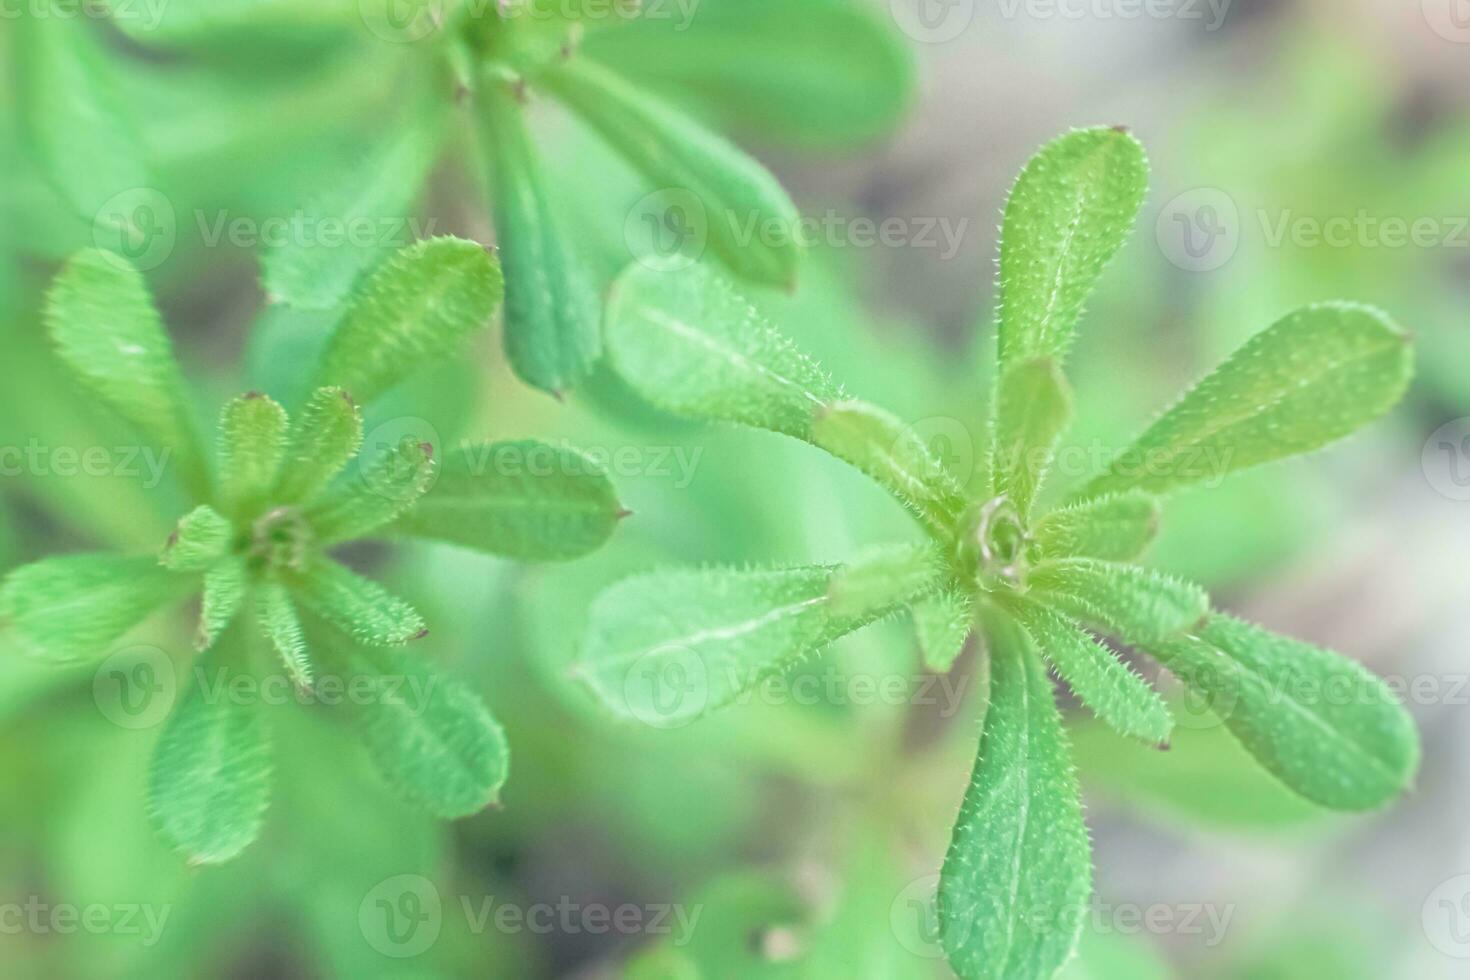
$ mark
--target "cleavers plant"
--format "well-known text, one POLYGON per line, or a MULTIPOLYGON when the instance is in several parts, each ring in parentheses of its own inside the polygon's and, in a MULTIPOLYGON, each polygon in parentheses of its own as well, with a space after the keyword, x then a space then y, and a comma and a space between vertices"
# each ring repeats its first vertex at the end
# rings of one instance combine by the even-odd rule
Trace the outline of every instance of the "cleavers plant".
POLYGON ((254 391, 227 402, 219 416, 217 463, 207 459, 191 418, 191 398, 142 276, 118 255, 93 249, 76 254, 58 274, 47 298, 46 321, 59 358, 100 403, 166 452, 171 470, 196 504, 155 555, 88 553, 50 557, 14 570, 0 586, 0 625, 31 655, 60 662, 101 659, 128 630, 170 603, 198 594, 197 665, 187 673, 154 754, 148 791, 150 813, 163 836, 196 863, 219 863, 237 855, 259 835, 270 792, 271 713, 279 702, 250 694, 274 677, 309 695, 320 682, 353 687, 355 696, 319 702, 346 711, 382 777, 406 800, 444 818, 469 815, 495 803, 508 771, 508 751, 501 728, 476 694, 403 647, 429 633, 425 621, 411 605, 328 554, 359 538, 420 537, 523 560, 566 560, 594 549, 608 537, 622 513, 610 482, 594 462, 571 449, 527 440, 462 446, 450 451, 412 439, 363 449, 363 406, 426 365, 455 354, 492 319, 503 293, 499 265, 479 243, 436 237, 402 250, 365 281, 327 341, 311 393, 292 415, 269 396, 254 391), (416 705, 401 693, 407 683, 424 696, 416 705))
POLYGON ((612 367, 649 403, 680 416, 760 427, 805 440, 856 467, 894 495, 927 533, 926 541, 878 549, 846 565, 653 571, 622 581, 598 596, 592 609, 579 673, 608 709, 654 725, 682 724, 720 706, 848 632, 905 609, 911 613, 926 666, 947 672, 973 630, 983 641, 978 670, 987 692, 977 760, 954 827, 937 894, 940 938, 954 971, 970 980, 1042 980, 1053 976, 1073 954, 1092 891, 1089 842, 1049 669, 1097 716, 1124 735, 1162 746, 1174 723, 1164 699, 1101 639, 1106 636, 1149 655, 1206 698, 1220 719, 1260 764, 1303 797, 1329 808, 1360 811, 1388 803, 1408 787, 1418 764, 1418 741, 1411 719, 1381 682, 1351 660, 1212 610, 1200 587, 1135 564, 1157 529, 1160 497, 1171 490, 1329 444, 1383 413, 1399 399, 1412 372, 1410 339, 1380 311, 1339 302, 1299 308, 1257 335, 1167 410, 1098 474, 1049 510, 1038 505, 1044 478, 1073 406, 1061 368, 1086 299, 1137 217, 1149 172, 1141 145, 1121 128, 1072 131, 1043 148, 1022 171, 1005 208, 1000 250, 996 385, 992 401, 989 463, 976 496, 897 417, 851 397, 797 349, 722 275, 704 266, 635 264, 617 282, 607 310, 606 339, 612 367))

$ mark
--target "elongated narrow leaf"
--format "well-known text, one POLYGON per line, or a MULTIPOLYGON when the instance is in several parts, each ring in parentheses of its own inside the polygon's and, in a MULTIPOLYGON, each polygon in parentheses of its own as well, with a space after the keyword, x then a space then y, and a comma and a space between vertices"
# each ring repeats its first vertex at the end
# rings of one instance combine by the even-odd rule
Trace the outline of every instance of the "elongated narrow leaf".
POLYGON ((776 179, 758 163, 723 139, 653 96, 646 95, 624 79, 585 58, 573 58, 544 77, 551 90, 657 187, 687 193, 703 212, 693 217, 695 242, 701 240, 735 275, 757 282, 788 287, 795 285, 801 254, 798 211, 776 179))
POLYGON ((863 617, 870 609, 888 609, 900 595, 905 602, 924 597, 938 590, 950 576, 942 555, 933 546, 904 544, 873 548, 837 570, 832 576, 828 590, 827 614, 836 618, 863 617))
POLYGON ((406 438, 398 444, 382 452, 376 462, 367 465, 348 486, 336 494, 326 496, 306 513, 319 542, 327 544, 356 539, 384 527, 415 504, 435 481, 436 463, 433 445, 406 438))
POLYGON ((1062 360, 1068 349, 1080 314, 1104 267, 1125 240, 1135 220, 1146 188, 1148 167, 1143 148, 1128 132, 1104 127, 1071 132, 1044 146, 1022 171, 1007 203, 1001 235, 999 282, 999 356, 1001 368, 1040 356, 1062 360))
POLYGON ((889 491, 929 529, 942 533, 951 532, 955 521, 965 505, 964 493, 954 478, 913 429, 881 409, 859 401, 848 400, 825 405, 816 409, 809 438, 817 445, 861 470, 889 491))
POLYGON ((269 800, 271 767, 269 732, 263 707, 257 700, 232 696, 229 682, 234 674, 224 657, 211 655, 196 673, 204 676, 185 687, 185 695, 168 720, 152 760, 148 788, 148 810, 155 825, 171 846, 187 855, 193 864, 220 864, 237 856, 258 837, 269 800))
POLYGON ((169 47, 232 47, 251 42, 280 46, 310 38, 319 39, 362 29, 360 0, 321 0, 307 5, 288 0, 171 0, 166 4, 113 4, 112 22, 139 44, 169 47))
POLYGON ((275 482, 283 461, 288 420, 284 409, 273 400, 256 391, 228 402, 222 412, 220 423, 220 464, 219 473, 220 495, 233 514, 251 514, 263 501, 275 482))
POLYGON ((781 432, 810 442, 814 415, 829 403, 844 398, 841 388, 783 335, 725 278, 707 267, 696 265, 680 270, 661 270, 634 264, 616 281, 606 312, 608 355, 615 369, 640 396, 662 410, 694 419, 734 422, 781 432))
POLYGON ((1039 564, 1031 574, 1030 585, 1038 600, 1062 609, 1071 616, 1100 625, 1129 643, 1144 643, 1187 630, 1199 623, 1208 612, 1208 596, 1197 586, 1150 569, 1087 559, 1065 559, 1039 564))
POLYGON ((234 532, 231 523, 208 505, 200 505, 180 519, 175 529, 170 535, 158 561, 165 567, 174 571, 198 571, 210 566, 227 552, 234 532))
POLYGON ((1083 925, 1090 892, 1090 852, 1075 779, 1048 673, 1024 632, 1002 612, 987 611, 986 630, 991 652, 991 693, 975 768, 956 823, 938 887, 940 940, 956 973, 967 980, 1034 980, 1052 977, 1072 953, 1083 925))
POLYGON ((447 455, 434 486, 391 526, 395 533, 437 539, 495 554, 527 561, 571 559, 594 550, 607 540, 624 511, 613 486, 598 463, 574 449, 526 440, 458 448, 447 455))
POLYGON ((505 350, 513 368, 522 381, 558 396, 585 378, 601 355, 600 304, 583 259, 576 254, 574 235, 568 234, 554 208, 555 193, 547 186, 548 172, 536 154, 525 128, 524 110, 517 100, 494 83, 487 83, 484 140, 492 169, 490 183, 497 241, 505 278, 505 350))
POLYGON ((196 649, 209 649, 235 617, 243 603, 249 588, 249 573, 244 559, 232 556, 219 561, 207 571, 204 578, 200 614, 195 640, 196 649))
POLYGON ((477 243, 448 237, 424 240, 401 250, 367 280, 328 343, 319 372, 318 386, 339 385, 363 405, 425 366, 456 353, 475 332, 488 326, 503 292, 498 262, 477 243))
POLYGON ((185 383, 143 277, 119 257, 90 248, 74 255, 58 274, 47 297, 46 316, 48 330, 62 360, 89 390, 171 456, 173 466, 181 469, 192 490, 204 489, 203 463, 193 425, 189 421, 185 383))
POLYGON ((326 387, 315 390, 292 423, 287 439, 287 449, 279 480, 271 496, 274 501, 285 504, 309 501, 332 480, 357 453, 363 439, 363 424, 360 410, 351 395, 339 387, 326 387))
POLYGON ((593 603, 579 674, 607 707, 619 715, 662 728, 680 725, 728 703, 839 637, 898 609, 912 597, 901 586, 876 604, 841 617, 831 613, 829 593, 839 566, 809 566, 768 570, 707 569, 648 573, 624 580, 603 592, 593 603))
POLYGON ((915 85, 914 54, 891 20, 860 5, 844 2, 790 3, 785 0, 745 0, 688 7, 689 16, 645 16, 615 30, 590 33, 583 46, 584 53, 707 117, 767 140, 814 147, 846 146, 885 134, 896 124, 913 97, 915 85))
POLYGON ((294 575, 290 581, 296 600, 358 642, 370 646, 399 645, 427 634, 427 627, 417 611, 376 583, 329 559, 317 558, 304 574, 294 575))
POLYGON ((108 646, 170 600, 182 597, 194 580, 162 568, 152 556, 127 557, 100 552, 52 557, 13 570, 0 585, 0 626, 17 639, 26 654, 58 661, 100 658, 109 652, 108 646))
POLYGON ((974 602, 969 594, 957 589, 940 591, 913 604, 911 609, 921 656, 926 667, 937 673, 946 673, 952 668, 972 630, 974 618, 974 602))
POLYGON ((1327 304, 1301 308, 1251 339, 1172 407, 1083 491, 1088 498, 1135 487, 1156 494, 1194 483, 1211 483, 1234 471, 1320 448, 1345 436, 1385 412, 1401 398, 1413 371, 1410 338, 1378 310, 1349 304, 1327 304))
POLYGON ((1057 362, 1050 357, 1014 363, 1003 374, 996 395, 995 430, 992 466, 996 495, 1004 494, 1013 503, 1023 523, 1027 520, 1052 458, 1056 442, 1071 416, 1071 394, 1057 362))
POLYGON ((1034 534, 1041 555, 1045 558, 1083 557, 1116 562, 1130 562, 1137 559, 1157 534, 1161 510, 1156 499, 1139 491, 1130 491, 1122 494, 1106 496, 1052 511, 1037 524, 1034 534))
POLYGON ((117 222, 127 241, 141 244, 147 230, 133 225, 133 213, 105 214, 103 206, 120 195, 152 186, 144 152, 126 100, 121 96, 98 32, 56 0, 43 0, 35 15, 11 20, 18 31, 10 50, 16 59, 20 116, 27 145, 35 155, 38 166, 80 218, 88 222, 117 222))
POLYGON ((376 651, 357 660, 356 668, 370 693, 356 713, 357 725, 376 770, 406 800, 444 818, 466 817, 495 804, 508 775, 509 751, 504 733, 481 699, 464 684, 429 667, 419 657, 397 651, 376 651))
POLYGON ((262 582, 257 591, 259 623, 265 635, 279 655, 293 683, 299 688, 309 688, 312 682, 313 668, 297 612, 286 588, 277 581, 262 582))
POLYGON ((1015 615, 1036 646, 1081 700, 1095 715, 1121 734, 1137 738, 1155 745, 1167 744, 1173 725, 1172 717, 1157 692, 1106 647, 1043 605, 1022 600, 1016 604, 1015 615))
POLYGON ((1230 730, 1260 763, 1293 790, 1316 803, 1339 810, 1366 810, 1386 804, 1408 789, 1418 765, 1420 750, 1414 722, 1384 683, 1357 664, 1334 653, 1218 613, 1193 634, 1149 647, 1186 684, 1205 694, 1230 730))
POLYGON ((436 159, 445 118, 432 101, 415 103, 413 111, 378 130, 387 134, 378 144, 366 149, 355 166, 337 174, 300 213, 306 232, 286 236, 262 255, 262 281, 271 297, 304 309, 332 309, 346 297, 360 276, 383 261, 394 247, 408 246, 413 206, 436 159))

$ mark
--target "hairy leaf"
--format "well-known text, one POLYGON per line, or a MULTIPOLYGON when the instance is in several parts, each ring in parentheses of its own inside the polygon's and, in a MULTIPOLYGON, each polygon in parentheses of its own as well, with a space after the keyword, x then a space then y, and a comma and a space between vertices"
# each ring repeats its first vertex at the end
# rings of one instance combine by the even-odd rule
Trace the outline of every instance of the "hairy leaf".
POLYGON ((1036 646, 1087 707, 1117 732, 1158 745, 1167 744, 1173 725, 1173 718, 1155 690, 1105 646, 1043 605, 1022 600, 1015 604, 1015 615, 1036 646))
POLYGON ((942 557, 933 546, 904 544, 872 548, 849 563, 839 567, 832 576, 828 589, 827 615, 838 618, 863 617, 870 609, 888 609, 897 601, 909 602, 935 592, 950 575, 942 557))
POLYGON ((173 465, 181 468, 192 490, 201 491, 205 485, 203 461, 188 412, 185 383, 142 275, 117 256, 93 248, 76 253, 56 276, 47 298, 46 322, 59 356, 88 389, 172 456, 173 465))
POLYGON ((1332 652, 1270 632, 1232 617, 1215 614, 1191 634, 1148 647, 1182 681, 1209 698, 1213 709, 1252 755, 1286 785, 1313 802, 1339 810, 1365 810, 1384 805, 1408 789, 1417 768, 1420 754, 1418 737, 1412 719, 1385 684, 1359 665, 1332 652))
POLYGON ((1088 498, 1135 487, 1156 494, 1194 483, 1218 481, 1230 472, 1316 449, 1340 439, 1388 410, 1402 395, 1413 371, 1410 339, 1379 310, 1350 304, 1323 304, 1298 309, 1251 339, 1172 407, 1083 491, 1088 498))
POLYGON ((1105 496, 1049 512, 1035 527, 1034 535, 1041 555, 1046 558, 1082 557, 1117 562, 1131 562, 1138 558, 1157 533, 1161 510, 1156 499, 1139 491, 1129 491, 1121 494, 1105 496))
POLYGON ((1023 523, 1028 519, 1032 505, 1046 475, 1056 444, 1071 415, 1071 394, 1057 362, 1049 357, 1014 363, 1004 372, 997 390, 992 468, 996 495, 1004 494, 1014 505, 1023 523))
POLYGON ((504 290, 497 261, 476 243, 447 236, 421 241, 402 250, 377 270, 367 281, 328 342, 319 372, 319 386, 336 385, 364 404, 431 363, 456 353, 475 332, 488 326, 504 290))
POLYGON ((257 613, 262 630, 280 657, 292 681, 298 688, 305 689, 311 687, 313 671, 311 661, 298 615, 287 589, 277 581, 265 581, 257 589, 257 613))
POLYGON ((547 173, 526 133, 523 107, 496 82, 487 82, 484 140, 492 168, 490 186, 499 252, 505 275, 505 349, 511 365, 521 379, 542 390, 558 395, 576 385, 589 373, 601 354, 600 302, 583 259, 576 254, 575 237, 567 233, 554 210, 555 191, 547 185, 547 173))
POLYGON ((753 281, 787 287, 795 284, 802 250, 797 209, 775 178, 755 161, 723 139, 664 103, 586 58, 574 58, 544 76, 551 90, 657 187, 687 192, 704 212, 693 217, 698 242, 702 230, 705 243, 734 274, 753 281))
POLYGON ((634 264, 616 282, 606 310, 607 351, 614 368, 640 396, 662 410, 694 419, 734 422, 781 432, 810 442, 814 415, 829 403, 844 398, 842 391, 810 358, 800 352, 724 277, 700 264, 673 271, 634 264))
POLYGON ((508 776, 509 750, 503 731, 480 698, 465 685, 428 667, 421 658, 397 651, 377 651, 359 658, 356 668, 370 685, 366 702, 356 713, 357 725, 378 773, 406 800, 444 818, 465 817, 497 804, 500 790, 508 776))
POLYGON ((1134 222, 1146 189, 1148 166, 1142 146, 1130 135, 1120 129, 1096 128, 1074 131, 1047 144, 1025 165, 1005 208, 1000 249, 998 330, 1000 367, 1043 356, 1061 361, 1068 349, 1083 306, 1107 262, 1121 246, 1134 222))
POLYGON ((306 512, 319 543, 330 544, 362 537, 388 524, 413 506, 433 484, 437 472, 433 445, 405 437, 399 444, 383 451, 376 462, 362 470, 350 484, 339 492, 325 496, 306 512))
POLYGON ((301 604, 332 624, 356 641, 369 646, 399 645, 427 634, 426 625, 417 611, 376 583, 357 574, 332 560, 318 557, 304 574, 293 575, 290 581, 295 597, 301 604))
POLYGON ((269 798, 271 766, 268 724, 261 703, 231 695, 228 681, 234 671, 222 665, 224 657, 212 656, 207 659, 217 668, 208 674, 208 683, 201 681, 187 685, 182 700, 168 720, 152 760, 148 788, 148 808, 151 819, 170 845, 186 854, 194 865, 220 864, 237 856, 259 836, 269 798))
POLYGON ((991 652, 991 694, 974 771, 953 832, 938 886, 940 940, 956 973, 968 980, 1026 980, 1051 977, 1071 955, 1081 931, 1090 894, 1090 852, 1074 775, 1047 671, 1023 631, 1000 610, 987 610, 985 621, 991 652))
POLYGON ((259 393, 253 392, 230 401, 223 410, 220 422, 220 454, 219 481, 222 500, 233 514, 249 514, 262 503, 277 479, 285 452, 285 443, 288 420, 284 409, 273 400, 259 393))
POLYGON ((363 424, 360 410, 350 394, 337 386, 315 389, 293 422, 287 437, 286 457, 272 499, 283 504, 309 501, 328 484, 357 453, 363 439, 363 424))
POLYGON ((657 572, 631 577, 604 591, 592 604, 579 674, 614 713, 659 727, 675 727, 724 705, 841 636, 899 609, 912 597, 900 585, 884 597, 868 591, 863 598, 875 604, 838 616, 830 608, 830 594, 838 566, 808 566, 765 570, 712 569, 657 572))
POLYGON ((180 519, 175 529, 170 535, 159 559, 160 564, 173 571, 200 571, 210 566, 227 552, 234 531, 231 523, 208 505, 200 505, 180 519))
POLYGON ((248 569, 244 560, 237 557, 229 557, 212 566, 206 573, 204 579, 200 614, 195 641, 196 650, 208 650, 237 614, 249 589, 248 569))
POLYGON ((1189 629, 1199 623, 1208 612, 1208 597, 1199 587, 1151 569, 1086 559, 1065 559, 1038 564, 1028 581, 1036 598, 1082 620, 1097 623, 1129 643, 1145 643, 1189 629))
POLYGON ((0 585, 0 625, 9 631, 29 655, 60 661, 99 658, 109 652, 108 646, 167 602, 182 596, 191 581, 164 568, 151 556, 127 557, 102 552, 51 557, 13 570, 0 585))
POLYGON ((565 560, 589 553, 606 541, 623 513, 614 488, 598 463, 575 450, 528 440, 461 447, 448 453, 434 486, 391 526, 397 533, 441 540, 520 560, 565 560))
POLYGON ((974 618, 974 602, 969 594, 956 588, 940 591, 913 604, 911 610, 922 659, 926 667, 937 673, 947 673, 953 666, 972 630, 974 618))
POLYGON ((859 401, 847 400, 824 405, 816 409, 809 434, 813 443, 861 470, 889 491, 929 529, 942 534, 950 533, 965 503, 962 489, 914 430, 883 410, 859 401))

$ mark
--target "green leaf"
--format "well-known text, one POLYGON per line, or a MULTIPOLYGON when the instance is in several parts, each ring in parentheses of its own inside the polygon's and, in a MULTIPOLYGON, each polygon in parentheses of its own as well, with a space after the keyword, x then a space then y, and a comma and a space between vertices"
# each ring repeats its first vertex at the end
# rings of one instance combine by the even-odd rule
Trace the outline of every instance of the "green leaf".
POLYGON ((915 87, 914 55, 893 22, 862 6, 844 2, 808 2, 796 6, 785 0, 745 0, 741 2, 701 5, 690 17, 643 17, 617 30, 590 33, 581 50, 590 57, 720 123, 723 129, 737 128, 763 139, 816 148, 843 147, 889 133, 911 103, 915 87))
POLYGON ((1071 394, 1056 359, 1045 357, 1012 364, 1004 373, 997 389, 992 467, 996 495, 1004 494, 1014 505, 1023 524, 1029 518, 1031 507, 1046 475, 1057 441, 1071 416, 1071 394))
POLYGON ((667 271, 634 264, 616 282, 606 310, 606 340, 611 364, 636 393, 665 412, 706 421, 728 421, 776 431, 809 441, 815 412, 845 396, 816 363, 796 349, 726 278, 701 265, 667 271))
POLYGON ((490 187, 498 247, 504 271, 506 293, 504 339, 507 356, 516 374, 530 385, 558 396, 579 383, 591 370, 601 355, 600 300, 590 280, 586 263, 576 252, 576 238, 565 231, 554 208, 555 190, 547 184, 547 171, 526 133, 523 107, 496 81, 485 82, 484 142, 491 165, 490 187))
POLYGON ((1034 643, 1082 702, 1098 717, 1119 733, 1157 745, 1167 745, 1174 721, 1158 693, 1104 645, 1044 606, 1022 600, 1015 604, 1014 614, 1034 643))
POLYGON ((789 288, 795 284, 803 246, 799 239, 799 212, 777 180, 765 169, 726 140, 586 58, 573 58, 544 75, 549 88, 658 188, 673 189, 690 196, 703 212, 693 216, 696 245, 706 245, 731 271, 747 280, 789 288))
MULTIPOLYGON (((148 791, 148 809, 152 821, 171 846, 188 855, 192 865, 220 864, 237 856, 259 836, 269 799, 271 766, 269 732, 262 705, 230 695, 229 680, 236 672, 220 665, 209 680, 187 685, 183 700, 170 716, 152 759, 148 791)), ((225 662, 222 656, 208 658, 216 665, 225 662)))
POLYGON ((246 562, 238 557, 228 557, 213 566, 205 573, 200 615, 195 640, 196 650, 208 650, 237 614, 249 589, 249 576, 246 562))
POLYGON ((956 520, 965 507, 964 491, 913 429, 883 410, 859 401, 847 400, 824 405, 816 409, 809 436, 814 444, 861 470, 890 492, 930 530, 942 534, 951 533, 956 520))
POLYGON ((724 705, 841 636, 897 610, 912 598, 899 587, 884 597, 865 592, 863 598, 876 604, 838 616, 830 608, 830 592, 840 566, 810 566, 765 570, 713 569, 654 572, 628 578, 601 593, 592 604, 579 675, 611 711, 657 727, 675 727, 724 705))
POLYGON ((297 612, 287 589, 277 581, 265 581, 257 589, 257 615, 264 634, 280 656, 290 678, 299 689, 311 688, 313 669, 297 612))
POLYGON ((262 284, 272 298, 303 309, 324 310, 338 306, 364 273, 378 265, 396 247, 410 244, 404 238, 415 202, 436 159, 445 117, 431 100, 415 103, 412 111, 379 130, 390 134, 362 154, 356 165, 334 175, 299 213, 311 233, 289 235, 262 254, 262 284), (339 237, 330 230, 334 228, 344 229, 339 237))
POLYGON ((272 44, 277 48, 308 36, 362 29, 359 0, 322 0, 309 4, 301 4, 291 0, 169 0, 154 16, 141 16, 149 8, 146 4, 133 7, 115 3, 112 20, 121 30, 138 43, 171 47, 205 45, 237 48, 246 43, 272 44))
POLYGON ((1417 768, 1421 749, 1413 721, 1385 684, 1362 667, 1330 651, 1278 635, 1232 617, 1216 614, 1190 635, 1150 646, 1149 650, 1188 685, 1209 697, 1216 713, 1253 756, 1284 783, 1310 801, 1338 810, 1367 810, 1386 804, 1408 789, 1417 768))
POLYGON ((159 559, 160 564, 173 571, 198 571, 209 567, 226 554, 234 532, 231 523, 208 505, 200 505, 180 519, 175 529, 170 535, 159 559))
POLYGON ((553 446, 532 439, 458 448, 447 455, 435 485, 396 521, 393 532, 445 541, 497 555, 528 561, 567 560, 588 553, 605 542, 624 513, 613 486, 598 463, 572 448, 553 446))
POLYGON ((289 582, 299 602, 361 644, 372 646, 400 645, 427 634, 427 627, 417 611, 373 581, 360 576, 332 560, 318 556, 304 574, 294 575, 289 582))
POLYGON ((908 602, 935 592, 950 575, 945 562, 934 546, 903 544, 872 548, 849 563, 842 566, 832 575, 827 594, 827 614, 836 618, 863 617, 870 609, 889 609, 897 602, 908 602))
POLYGON ((1065 559, 1039 564, 1032 572, 1029 581, 1034 597, 1084 621, 1097 623, 1129 643, 1145 643, 1187 630, 1199 623, 1208 612, 1208 597, 1199 587, 1151 569, 1086 559, 1065 559))
POLYGON ((1104 128, 1076 130, 1047 144, 1025 165, 1005 208, 1000 249, 998 330, 1000 367, 1039 357, 1064 359, 1083 306, 1108 260, 1115 254, 1132 228, 1146 189, 1148 166, 1142 146, 1124 130, 1104 128))
POLYGON ((1230 472, 1319 448, 1344 437, 1385 412, 1401 398, 1413 371, 1410 338, 1378 310, 1350 304, 1324 304, 1298 309, 1251 339, 1163 415, 1082 492, 1088 498, 1136 487, 1155 494, 1193 483, 1218 481, 1230 472))
POLYGON ((190 579, 164 569, 153 556, 127 557, 103 552, 50 557, 14 570, 0 583, 0 625, 7 629, 27 654, 57 661, 98 658, 108 653, 108 646, 169 601, 182 596, 191 584, 190 579))
POLYGON ((946 673, 952 668, 972 630, 974 618, 974 602, 969 593, 956 589, 940 591, 913 604, 911 609, 922 659, 927 668, 937 673, 946 673))
POLYGON ((1105 496, 1049 512, 1035 527, 1034 534, 1040 554, 1045 558, 1083 557, 1116 562, 1130 562, 1137 559, 1156 535, 1159 527, 1160 509, 1156 499, 1139 491, 1130 491, 1122 494, 1105 496))
POLYGON ((287 449, 279 480, 271 496, 273 500, 283 504, 311 501, 357 454, 363 438, 363 425, 361 411, 350 395, 338 386, 315 389, 293 422, 287 437, 287 449))
POLYGON ((277 479, 285 452, 285 443, 288 420, 285 410, 273 400, 257 392, 252 392, 228 402, 223 410, 220 421, 220 467, 219 478, 221 499, 234 515, 249 515, 262 503, 277 479))
POLYGON ((1071 955, 1081 931, 1091 890, 1089 846, 1075 779, 1048 674, 1023 630, 999 610, 987 610, 985 621, 991 652, 991 695, 974 771, 964 798, 941 874, 938 897, 941 942, 956 973, 969 980, 1033 980, 1052 977, 1071 955))
POLYGON ((130 208, 115 214, 105 213, 106 205, 119 195, 148 188, 152 183, 138 132, 100 39, 105 36, 73 11, 67 16, 67 5, 43 0, 43 7, 15 24, 20 32, 9 49, 15 59, 19 116, 26 146, 33 152, 39 169, 80 218, 88 222, 113 223, 128 243, 142 243, 146 238, 130 208))
POLYGON ((93 248, 76 253, 56 277, 47 296, 46 322, 59 356, 82 383, 108 406, 173 456, 193 491, 202 491, 206 484, 202 457, 188 411, 185 383, 142 275, 119 257, 93 248))
POLYGON ((472 335, 488 326, 503 293, 499 263, 478 244, 448 236, 420 241, 398 252, 368 279, 329 341, 320 367, 318 386, 334 385, 345 389, 364 405, 427 365, 457 353, 472 335))
POLYGON ((378 651, 358 659, 356 668, 370 685, 365 703, 356 713, 357 726, 376 769, 403 798, 443 818, 466 817, 498 803, 500 789, 508 776, 509 750, 503 731, 481 699, 462 683, 431 669, 418 657, 395 651, 378 651))
POLYGON ((433 445, 406 437, 397 444, 384 450, 374 464, 362 470, 349 486, 336 493, 325 495, 306 514, 319 544, 328 545, 363 537, 390 523, 414 505, 434 483, 436 470, 433 445))

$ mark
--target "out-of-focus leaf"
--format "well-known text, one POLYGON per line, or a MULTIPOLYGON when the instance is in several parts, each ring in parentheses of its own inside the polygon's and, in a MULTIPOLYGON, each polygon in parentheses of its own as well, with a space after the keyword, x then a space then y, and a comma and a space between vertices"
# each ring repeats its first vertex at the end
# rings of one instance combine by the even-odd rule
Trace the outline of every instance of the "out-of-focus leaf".
POLYGON ((434 486, 391 526, 395 533, 442 540, 498 555, 529 561, 566 560, 590 552, 606 541, 624 512, 613 486, 598 463, 574 449, 528 440, 460 447, 447 455, 434 486))
POLYGON ((1251 339, 1170 409, 1084 489, 1089 497, 1136 488, 1155 494, 1193 483, 1219 480, 1230 472, 1319 448, 1344 437, 1385 412, 1401 398, 1413 371, 1410 338, 1377 309, 1349 304, 1323 304, 1299 309, 1251 339))
POLYGON ((244 559, 232 555, 216 563, 204 575, 200 614, 195 640, 196 649, 205 650, 210 648, 239 611, 249 588, 248 570, 244 559))

